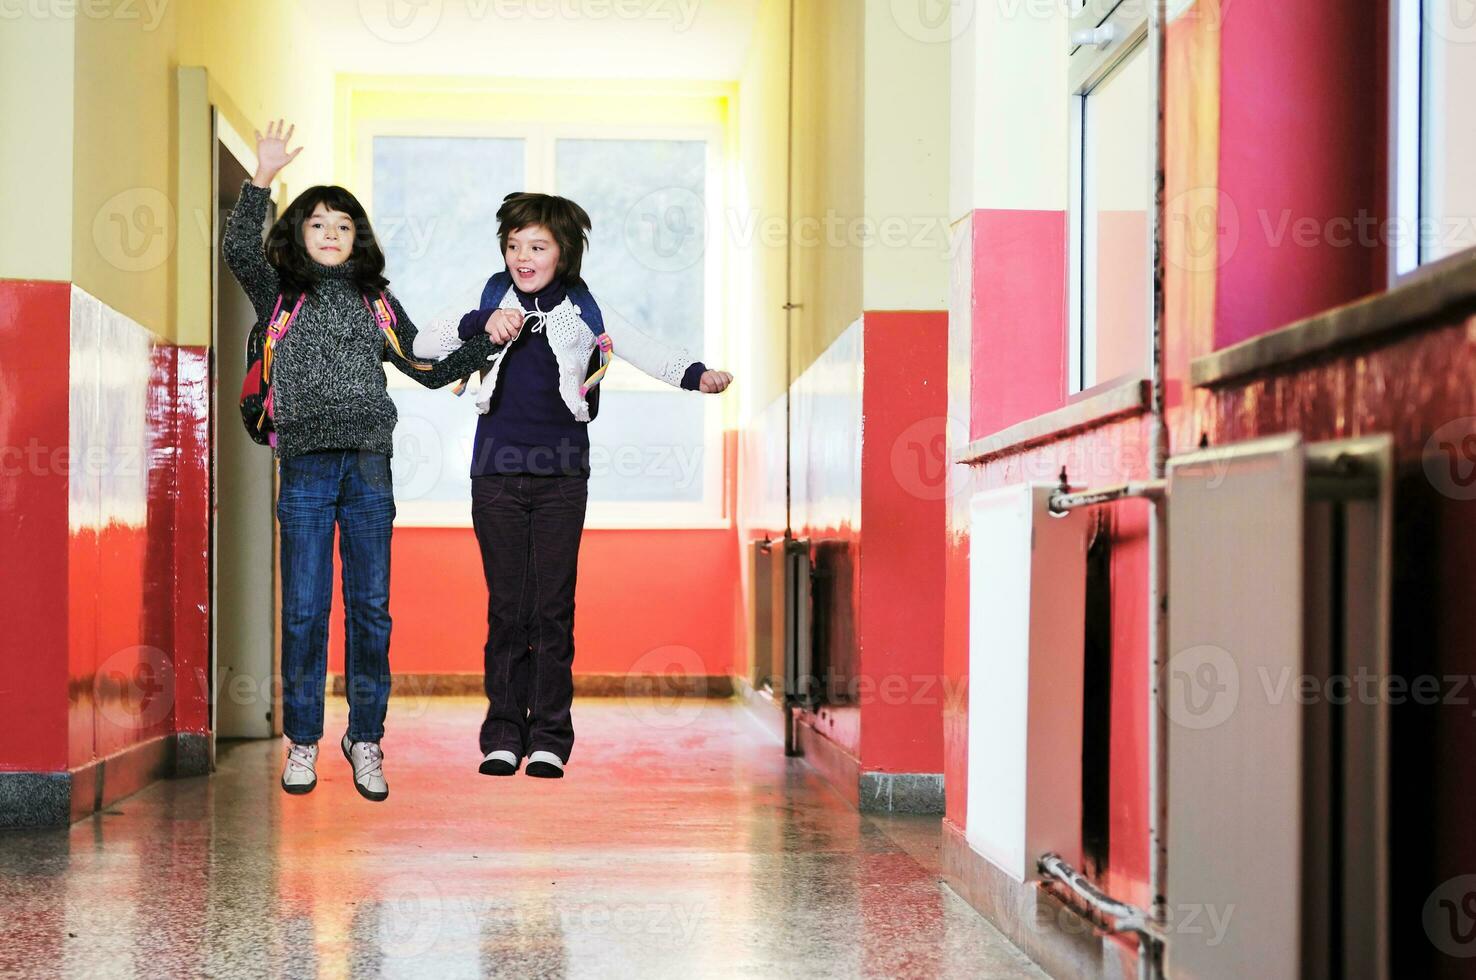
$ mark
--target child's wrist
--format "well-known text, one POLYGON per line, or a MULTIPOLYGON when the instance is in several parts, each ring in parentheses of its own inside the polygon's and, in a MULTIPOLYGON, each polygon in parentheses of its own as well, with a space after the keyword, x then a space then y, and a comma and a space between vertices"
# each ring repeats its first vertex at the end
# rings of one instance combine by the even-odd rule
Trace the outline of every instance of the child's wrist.
POLYGON ((256 187, 263 189, 269 189, 276 172, 266 172, 258 170, 252 179, 251 183, 256 187))

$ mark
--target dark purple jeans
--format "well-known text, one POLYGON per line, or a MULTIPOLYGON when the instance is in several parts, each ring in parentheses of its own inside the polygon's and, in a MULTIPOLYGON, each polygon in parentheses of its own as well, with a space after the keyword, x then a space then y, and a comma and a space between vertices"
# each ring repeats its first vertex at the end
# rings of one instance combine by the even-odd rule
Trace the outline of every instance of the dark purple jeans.
POLYGON ((551 751, 567 763, 575 740, 570 710, 573 696, 574 618, 578 556, 588 498, 588 477, 491 475, 473 477, 472 512, 488 590, 488 636, 484 649, 484 688, 490 704, 480 732, 480 751, 510 750, 522 758, 535 751, 551 751))

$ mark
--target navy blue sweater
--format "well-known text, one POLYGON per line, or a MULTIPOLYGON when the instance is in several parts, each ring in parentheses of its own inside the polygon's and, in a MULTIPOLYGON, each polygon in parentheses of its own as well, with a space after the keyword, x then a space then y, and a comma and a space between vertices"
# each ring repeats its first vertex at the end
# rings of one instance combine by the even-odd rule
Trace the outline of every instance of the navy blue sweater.
MULTIPOLYGON (((487 413, 480 417, 474 440, 471 475, 589 476, 589 443, 587 425, 576 420, 559 393, 559 366, 545 332, 528 325, 507 349, 500 366, 497 387, 487 413)), ((532 296, 514 288, 524 311, 550 310, 563 301, 566 288, 558 280, 532 296)), ((463 338, 484 331, 491 309, 464 316, 460 329, 463 338)))
MULTIPOLYGON (((559 365, 545 332, 527 325, 503 355, 497 385, 488 412, 480 417, 474 439, 471 476, 510 475, 555 476, 590 476, 588 424, 576 420, 559 392, 559 365)), ((566 299, 566 287, 557 280, 534 295, 512 287, 524 312, 551 311, 566 299)), ((459 333, 464 342, 483 334, 492 309, 468 312, 460 322, 459 333)), ((682 379, 682 389, 697 390, 706 367, 699 361, 691 365, 682 379)))

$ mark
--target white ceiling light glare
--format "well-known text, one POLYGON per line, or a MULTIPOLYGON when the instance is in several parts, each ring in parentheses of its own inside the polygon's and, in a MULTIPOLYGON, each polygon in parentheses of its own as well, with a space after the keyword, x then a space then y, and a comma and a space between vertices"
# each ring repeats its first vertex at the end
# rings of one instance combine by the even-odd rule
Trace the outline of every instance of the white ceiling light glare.
POLYGON ((357 0, 359 18, 371 34, 383 41, 394 44, 412 44, 428 38, 439 26, 444 15, 444 0, 357 0))

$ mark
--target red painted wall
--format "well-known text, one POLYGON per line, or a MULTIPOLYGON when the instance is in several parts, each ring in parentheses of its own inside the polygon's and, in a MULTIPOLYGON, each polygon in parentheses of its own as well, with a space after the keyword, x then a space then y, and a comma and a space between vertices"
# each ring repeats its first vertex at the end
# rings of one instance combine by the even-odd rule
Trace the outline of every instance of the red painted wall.
POLYGON ((59 771, 67 766, 68 603, 68 476, 64 464, 68 442, 67 377, 70 295, 69 283, 0 281, 0 347, 10 353, 0 359, 0 559, 0 619, 7 625, 0 633, 0 711, 6 734, 0 741, 0 770, 59 771))
POLYGON ((943 643, 942 615, 944 498, 947 492, 947 312, 867 312, 864 322, 863 432, 860 497, 861 521, 858 637, 863 675, 872 681, 873 704, 862 706, 860 759, 864 770, 937 773, 942 771, 943 643))
POLYGON ((1063 405, 1067 393, 1066 214, 1062 211, 980 210, 973 214, 972 366, 973 382, 967 415, 955 413, 954 418, 970 418, 970 438, 977 438, 1063 405))
POLYGON ((27 356, 0 361, 0 501, 6 561, 0 574, 0 597, 8 626, 3 639, 7 667, 0 698, 8 735, 0 744, 0 769, 40 771, 75 769, 161 735, 206 729, 208 640, 208 358, 205 351, 163 344, 140 325, 115 316, 74 316, 71 284, 0 282, 0 343, 27 356), (65 370, 36 370, 36 363, 67 366, 65 370))
POLYGON ((1147 351, 1151 340, 1149 307, 1144 278, 1149 267, 1146 212, 1140 211, 1102 211, 1097 212, 1098 246, 1095 381, 1089 387, 1128 377, 1142 376, 1148 373, 1147 351))
POLYGON ((172 561, 172 643, 176 689, 173 731, 205 733, 209 725, 210 506, 211 422, 210 404, 213 381, 210 353, 206 348, 177 346, 166 348, 175 357, 173 420, 174 439, 168 449, 158 448, 150 454, 155 466, 164 467, 167 460, 175 476, 172 561))
MULTIPOLYGON (((736 534, 731 530, 590 530, 583 535, 576 601, 576 674, 650 674, 729 675, 735 672, 734 594, 738 587, 736 534)), ((469 528, 400 528, 395 531, 391 566, 392 668, 395 673, 481 673, 485 638, 487 593, 475 536, 469 528)), ((343 672, 341 593, 336 595, 330 630, 330 671, 343 672)))
POLYGON ((1315 0, 1222 0, 1220 130, 1220 189, 1229 211, 1220 215, 1221 227, 1237 226, 1239 235, 1223 243, 1214 338, 1219 348, 1384 288, 1386 251, 1378 239, 1386 207, 1387 0, 1329 4, 1315 0), (1354 221, 1373 221, 1364 245, 1354 221))
MULTIPOLYGON (((812 728, 849 755, 861 771, 939 773, 943 762, 943 523, 947 481, 947 314, 942 311, 869 312, 844 332, 791 386, 794 536, 810 541, 816 570, 815 603, 826 610, 825 651, 816 651, 832 701, 808 719, 812 728)), ((754 486, 748 497, 763 499, 763 489, 754 486)))

